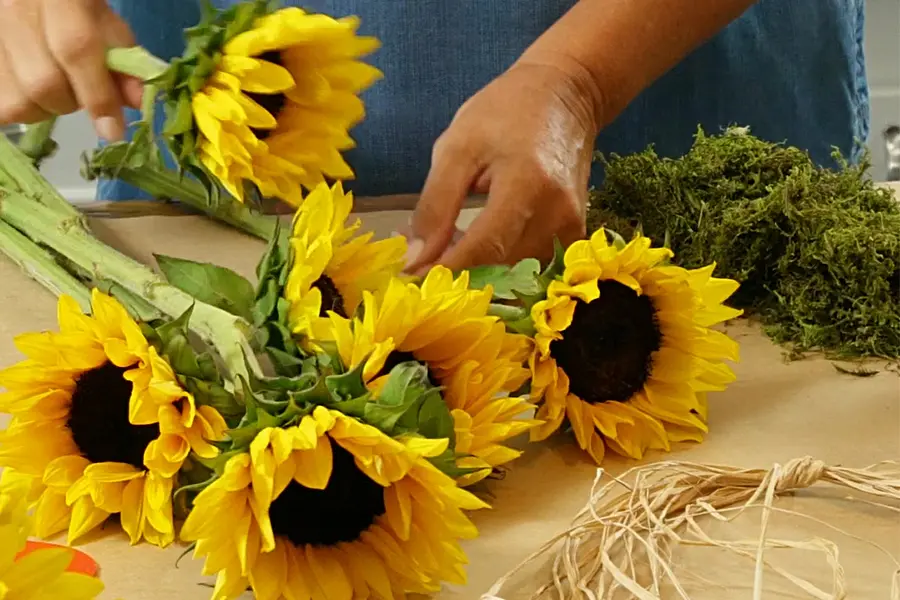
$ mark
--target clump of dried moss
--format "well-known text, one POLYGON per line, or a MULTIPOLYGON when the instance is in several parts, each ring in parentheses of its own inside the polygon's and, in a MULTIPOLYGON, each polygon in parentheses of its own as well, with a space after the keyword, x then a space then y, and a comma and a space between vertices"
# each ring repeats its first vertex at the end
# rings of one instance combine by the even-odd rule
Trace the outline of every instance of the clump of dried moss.
POLYGON ((744 128, 731 128, 721 135, 709 136, 699 130, 692 149, 680 159, 659 158, 651 148, 635 155, 598 157, 605 164, 606 178, 601 188, 592 192, 588 229, 607 226, 627 236, 638 226, 651 238, 662 241, 668 235, 677 263, 689 268, 716 262, 718 275, 739 280, 743 284, 733 303, 760 316, 769 335, 799 353, 814 350, 841 357, 900 357, 900 205, 889 191, 874 184, 867 175, 868 162, 853 167, 842 160, 839 170, 818 168, 802 150, 757 139, 744 128))

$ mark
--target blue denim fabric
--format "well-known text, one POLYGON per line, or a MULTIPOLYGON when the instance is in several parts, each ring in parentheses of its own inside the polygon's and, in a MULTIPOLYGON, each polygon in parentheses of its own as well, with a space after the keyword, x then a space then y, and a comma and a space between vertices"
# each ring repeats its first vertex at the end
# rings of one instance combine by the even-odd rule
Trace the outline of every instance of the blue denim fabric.
MULTIPOLYGON (((864 0, 762 0, 646 90, 597 138, 597 149, 606 152, 631 153, 653 144, 661 155, 675 156, 689 149, 698 124, 710 133, 732 124, 748 125, 756 136, 805 148, 819 164, 832 165, 832 146, 856 161, 868 136, 869 110, 863 51, 864 0)), ((298 3, 305 8, 338 16, 359 15, 363 23, 361 33, 378 36, 384 45, 370 60, 385 72, 385 78, 364 94, 368 118, 351 132, 359 145, 347 155, 358 177, 348 186, 364 196, 420 191, 428 170, 432 144, 465 100, 512 64, 524 49, 577 0, 310 0, 298 3)), ((140 43, 165 57, 181 51, 177 35, 198 18, 195 4, 188 0, 110 0, 110 4, 130 22, 140 43)), ((139 194, 121 184, 104 182, 99 193, 106 199, 134 198, 139 194)), ((599 168, 594 172, 594 184, 603 178, 599 168)))

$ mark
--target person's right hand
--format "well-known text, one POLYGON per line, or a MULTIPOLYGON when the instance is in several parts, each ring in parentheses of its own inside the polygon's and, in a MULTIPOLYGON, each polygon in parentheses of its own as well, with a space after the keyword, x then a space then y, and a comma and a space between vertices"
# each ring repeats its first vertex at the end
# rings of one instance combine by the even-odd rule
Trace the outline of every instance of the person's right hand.
POLYGON ((105 51, 111 47, 127 47, 135 44, 130 28, 108 6, 105 0, 0 0, 0 125, 36 122, 84 108, 90 115, 99 136, 109 141, 120 140, 124 133, 123 105, 139 106, 143 85, 136 79, 111 73, 105 65, 105 51))

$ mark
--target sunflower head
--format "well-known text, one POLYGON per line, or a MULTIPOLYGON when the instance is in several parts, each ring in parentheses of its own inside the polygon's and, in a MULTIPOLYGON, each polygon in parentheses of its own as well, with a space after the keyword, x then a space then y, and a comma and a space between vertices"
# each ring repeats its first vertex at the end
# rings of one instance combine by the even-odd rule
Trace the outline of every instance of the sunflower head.
POLYGON ((28 478, 10 477, 4 472, 0 486, 0 582, 0 598, 52 598, 62 600, 89 600, 97 597, 105 589, 101 581, 93 577, 67 571, 74 552, 68 548, 50 548, 38 549, 25 554, 26 543, 33 530, 33 518, 29 513, 29 490, 31 483, 28 478))
POLYGON ((371 232, 361 233, 359 219, 351 220, 353 198, 339 182, 330 187, 324 183, 316 186, 296 213, 289 236, 275 236, 257 269, 260 280, 258 297, 256 305, 257 325, 264 333, 259 345, 268 350, 276 366, 282 367, 282 374, 295 374, 295 359, 311 349, 306 341, 314 327, 331 312, 344 317, 354 316, 361 304, 365 292, 381 294, 392 279, 398 276, 403 267, 406 250, 406 239, 400 236, 375 241, 371 232))
POLYGON ((454 481, 427 462, 446 448, 446 440, 427 440, 417 437, 392 437, 339 412, 319 406, 289 426, 260 429, 246 452, 235 454, 222 466, 220 477, 198 495, 180 537, 195 544, 195 556, 206 558, 205 574, 218 574, 214 596, 223 599, 237 598, 250 586, 257 598, 403 598, 408 593, 437 592, 441 582, 465 583, 465 556, 458 541, 474 537, 478 533, 463 511, 486 507, 481 501, 457 487, 454 481))
POLYGON ((722 305, 738 288, 737 282, 712 277, 714 265, 691 271, 668 263, 673 254, 666 248, 652 248, 650 239, 638 234, 627 244, 620 236, 602 229, 563 251, 537 280, 541 288, 527 301, 535 348, 530 357, 532 400, 539 405, 537 417, 545 422, 530 433, 535 440, 546 438, 565 423, 572 429, 579 444, 599 462, 608 448, 627 457, 640 458, 649 449, 668 449, 672 441, 701 440, 706 430, 706 392, 723 390, 735 377, 724 361, 738 359, 738 345, 725 334, 710 328, 742 313, 722 305))
POLYGON ((312 14, 295 7, 277 9, 271 2, 257 0, 237 3, 227 10, 207 9, 200 24, 186 31, 187 49, 155 83, 163 92, 167 114, 163 134, 179 164, 205 179, 214 178, 232 195, 242 202, 248 191, 299 205, 302 186, 310 190, 327 177, 338 180, 353 178, 353 173, 340 153, 354 145, 347 131, 364 117, 364 106, 358 95, 381 76, 380 71, 358 60, 379 47, 376 39, 357 35, 359 20, 352 17, 336 19, 323 14, 312 14))
MULTIPOLYGON (((510 395, 525 383, 529 374, 524 366, 531 343, 525 336, 508 333, 502 321, 488 314, 492 293, 490 289, 470 290, 467 272, 456 277, 446 268, 434 267, 419 284, 393 277, 382 294, 365 292, 359 314, 348 318, 331 311, 327 320, 319 320, 311 334, 316 343, 333 347, 340 364, 353 371, 359 371, 375 406, 394 401, 396 383, 413 374, 434 389, 435 423, 441 423, 440 434, 419 426, 419 432, 427 436, 448 436, 450 448, 443 464, 455 465, 455 475, 465 484, 473 483, 491 474, 493 470, 521 454, 503 443, 539 424, 531 416, 532 408, 526 400, 510 395)), ((426 403, 405 403, 402 409, 421 416, 426 403)))
POLYGON ((30 479, 36 502, 36 534, 45 538, 67 529, 72 543, 100 525, 112 514, 118 514, 133 544, 142 539, 164 546, 174 539, 172 492, 183 465, 190 455, 212 458, 219 452, 214 442, 221 439, 227 426, 218 409, 207 403, 216 385, 197 363, 182 376, 173 369, 173 361, 184 366, 189 350, 176 334, 178 325, 168 324, 155 329, 137 324, 118 301, 94 289, 91 315, 82 314, 74 299, 62 295, 58 310, 59 331, 23 334, 14 340, 26 360, 0 372, 0 385, 7 390, 0 396, 0 411, 11 414, 9 426, 0 433, 0 466, 19 477, 30 479))

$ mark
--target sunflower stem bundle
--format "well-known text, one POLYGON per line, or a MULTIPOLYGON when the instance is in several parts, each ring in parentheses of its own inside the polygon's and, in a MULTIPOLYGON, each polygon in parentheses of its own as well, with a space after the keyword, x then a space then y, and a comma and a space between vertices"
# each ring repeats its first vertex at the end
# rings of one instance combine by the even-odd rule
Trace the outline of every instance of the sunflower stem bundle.
MULTIPOLYGON (((100 241, 89 231, 83 214, 70 204, 47 182, 27 159, 7 140, 0 137, 0 218, 37 244, 41 244, 67 259, 89 275, 92 280, 114 282, 131 294, 144 300, 174 320, 193 307, 192 329, 203 338, 214 345, 233 376, 249 376, 248 368, 259 371, 248 343, 249 326, 241 319, 215 307, 200 303, 196 299, 168 283, 160 276, 144 265, 127 257, 100 241)), ((17 235, 8 235, 1 238, 10 242, 8 254, 17 256, 20 264, 24 253, 30 254, 29 264, 42 266, 33 272, 45 283, 52 283, 51 291, 73 287, 72 277, 63 277, 59 269, 47 268, 48 254, 37 246, 28 249, 17 235)), ((84 302, 84 294, 76 292, 75 297, 84 302)))
POLYGON ((100 177, 115 178, 144 190, 157 198, 177 201, 212 218, 265 241, 270 241, 277 227, 278 216, 262 214, 246 205, 227 198, 220 198, 215 202, 211 202, 207 190, 200 181, 167 168, 161 160, 145 160, 136 153, 130 144, 116 143, 103 148, 102 152, 87 157, 82 168, 82 175, 89 181, 100 177))
POLYGON ((56 189, 42 176, 30 159, 5 136, 0 136, 0 190, 18 193, 42 203, 60 214, 77 221, 84 221, 84 217, 81 212, 60 195, 56 189))
POLYGON ((57 295, 66 294, 74 298, 82 309, 87 310, 90 306, 90 293, 87 287, 58 263, 52 255, 5 222, 0 221, 0 250, 23 270, 26 274, 57 295))

